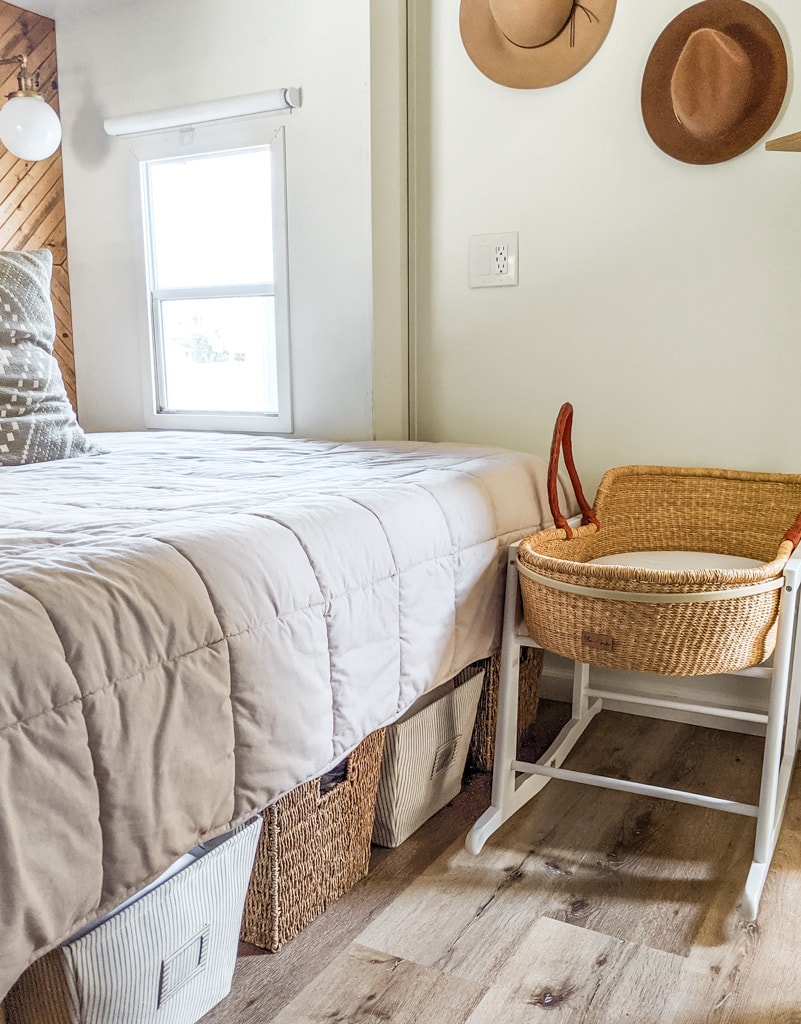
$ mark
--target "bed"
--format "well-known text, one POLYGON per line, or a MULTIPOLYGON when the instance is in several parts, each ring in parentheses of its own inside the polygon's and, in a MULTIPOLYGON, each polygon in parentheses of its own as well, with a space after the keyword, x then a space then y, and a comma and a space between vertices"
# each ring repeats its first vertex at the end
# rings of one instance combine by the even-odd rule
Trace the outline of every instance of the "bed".
POLYGON ((228 830, 297 785, 328 770, 374 730, 398 717, 422 693, 499 647, 506 546, 549 520, 543 459, 502 449, 419 443, 338 443, 231 434, 145 432, 90 437, 106 453, 3 468, 0 516, 0 854, 0 994, 7 990, 30 961, 155 877, 196 842, 228 830))

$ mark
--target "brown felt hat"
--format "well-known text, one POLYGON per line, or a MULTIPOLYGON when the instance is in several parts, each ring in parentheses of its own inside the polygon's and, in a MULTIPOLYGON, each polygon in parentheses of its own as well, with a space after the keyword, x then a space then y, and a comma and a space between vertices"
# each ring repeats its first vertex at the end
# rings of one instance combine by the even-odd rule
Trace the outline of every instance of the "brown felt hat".
POLYGON ((482 73, 499 84, 522 89, 540 88, 565 81, 583 68, 600 48, 610 28, 616 7, 616 0, 488 0, 460 0, 460 31, 467 54, 482 73))
POLYGON ((787 85, 787 60, 783 42, 775 26, 762 11, 743 0, 704 0, 683 11, 662 32, 653 47, 644 72, 641 98, 644 123, 653 141, 667 154, 686 163, 711 164, 728 160, 748 150, 770 129, 783 103, 787 85))

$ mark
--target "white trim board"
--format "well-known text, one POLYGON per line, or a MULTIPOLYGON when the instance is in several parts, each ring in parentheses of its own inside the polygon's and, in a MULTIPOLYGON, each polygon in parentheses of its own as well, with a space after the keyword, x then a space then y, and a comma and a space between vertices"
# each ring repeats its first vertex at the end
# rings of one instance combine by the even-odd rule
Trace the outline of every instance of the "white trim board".
MULTIPOLYGON (((700 677, 683 677, 651 675, 644 673, 618 671, 594 666, 591 670, 591 685, 616 689, 627 694, 655 697, 688 703, 716 705, 725 704, 740 710, 764 714, 767 710, 769 681, 751 678, 720 675, 700 677)), ((765 727, 761 724, 662 708, 604 699, 603 708, 607 710, 755 735, 764 735, 765 727)), ((568 703, 572 700, 573 676, 573 662, 546 652, 540 692, 542 698, 568 703)))

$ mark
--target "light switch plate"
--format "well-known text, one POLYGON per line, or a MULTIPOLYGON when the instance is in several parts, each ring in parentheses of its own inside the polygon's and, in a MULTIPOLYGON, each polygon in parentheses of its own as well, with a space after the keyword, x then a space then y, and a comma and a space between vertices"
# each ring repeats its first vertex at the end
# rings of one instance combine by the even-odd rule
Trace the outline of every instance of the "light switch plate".
POLYGON ((518 232, 513 232, 469 236, 469 273, 470 287, 490 287, 518 285, 518 232))

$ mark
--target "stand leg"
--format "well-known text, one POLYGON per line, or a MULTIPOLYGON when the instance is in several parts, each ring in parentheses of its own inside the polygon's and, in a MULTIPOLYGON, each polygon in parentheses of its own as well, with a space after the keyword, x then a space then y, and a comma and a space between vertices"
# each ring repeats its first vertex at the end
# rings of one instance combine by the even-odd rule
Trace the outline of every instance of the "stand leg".
POLYGON ((786 574, 779 613, 778 631, 771 685, 763 761, 754 855, 741 900, 741 911, 744 921, 756 920, 762 894, 780 831, 796 753, 801 683, 799 672, 799 647, 796 643, 798 592, 797 572, 786 574))
POLYGON ((574 666, 573 695, 572 693, 572 717, 575 719, 581 719, 587 714, 589 703, 588 691, 589 683, 589 670, 590 666, 586 663, 576 662, 574 666))
POLYGON ((495 750, 493 767, 492 804, 473 826, 466 839, 466 847, 469 852, 478 854, 489 836, 505 821, 505 812, 514 793, 516 776, 512 766, 517 754, 518 681, 521 646, 517 638, 518 600, 518 574, 516 564, 517 545, 513 545, 508 554, 504 609, 495 750))
MULTIPOLYGON (((469 853, 478 854, 489 837, 507 820, 543 788, 550 781, 549 777, 529 775, 518 782, 518 769, 527 770, 527 763, 517 761, 517 719, 519 672, 521 650, 527 639, 518 624, 518 574, 516 564, 517 544, 510 549, 505 598, 495 751, 491 805, 475 823, 468 834, 465 845, 469 853)), ((588 697, 589 665, 577 664, 574 677, 573 716, 538 763, 560 766, 590 722, 601 708, 601 701, 596 699, 591 704, 588 697)))

